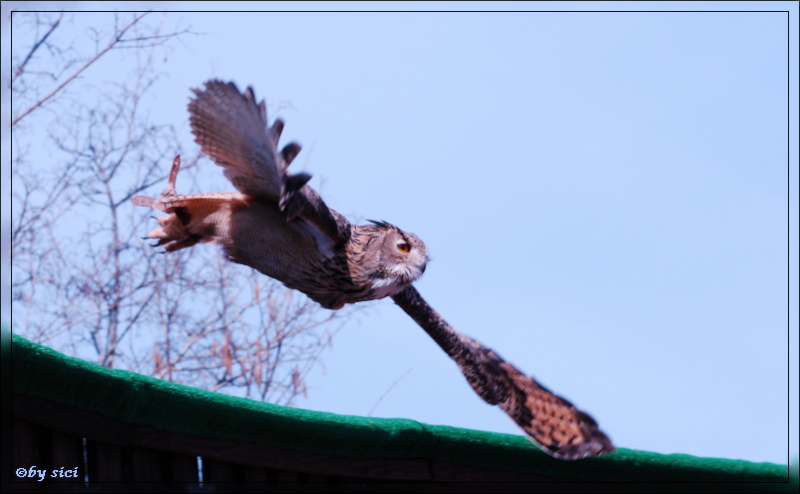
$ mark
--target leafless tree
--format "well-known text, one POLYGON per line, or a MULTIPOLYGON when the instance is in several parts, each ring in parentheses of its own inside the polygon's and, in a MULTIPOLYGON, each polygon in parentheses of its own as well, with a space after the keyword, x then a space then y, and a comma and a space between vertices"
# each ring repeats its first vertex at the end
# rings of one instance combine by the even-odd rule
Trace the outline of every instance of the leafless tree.
MULTIPOLYGON (((140 238, 149 230, 147 213, 129 203, 132 196, 163 187, 173 157, 181 152, 173 127, 149 122, 147 108, 162 76, 154 63, 173 40, 190 33, 182 28, 163 33, 161 26, 148 24, 146 14, 109 14, 110 31, 90 30, 89 38, 69 38, 77 29, 64 29, 65 24, 80 24, 83 14, 12 13, 12 210, 11 233, 12 287, 12 331, 57 349, 111 367, 124 368, 177 382, 286 404, 305 391, 304 379, 347 313, 328 311, 248 268, 228 263, 213 246, 198 247, 160 256, 140 238), (118 57, 116 65, 130 72, 110 75, 97 68, 97 60, 118 57), (88 56, 83 46, 92 46, 88 56), (47 155, 46 163, 36 159, 47 155)), ((187 194, 200 156, 185 158, 179 186, 187 194)))

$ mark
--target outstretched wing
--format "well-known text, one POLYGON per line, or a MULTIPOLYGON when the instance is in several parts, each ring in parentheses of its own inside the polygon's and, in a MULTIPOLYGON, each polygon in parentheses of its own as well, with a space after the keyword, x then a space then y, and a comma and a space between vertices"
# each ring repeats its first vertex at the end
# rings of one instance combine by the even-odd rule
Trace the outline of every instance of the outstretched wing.
POLYGON ((487 403, 500 406, 528 435, 543 450, 554 457, 564 459, 578 459, 607 453, 616 450, 611 441, 598 427, 597 423, 587 414, 577 409, 568 401, 554 394, 504 360, 492 350, 472 339, 455 331, 421 296, 413 286, 409 285, 402 291, 392 296, 393 300, 423 328, 450 357, 454 359, 472 387, 487 403))
POLYGON ((238 190, 247 195, 270 200, 279 205, 289 221, 299 217, 311 223, 336 244, 348 238, 350 225, 346 219, 328 208, 317 193, 305 183, 312 177, 308 173, 289 174, 286 169, 300 151, 302 146, 294 142, 287 144, 279 153, 277 146, 284 124, 279 118, 269 127, 264 100, 257 104, 252 87, 241 93, 234 83, 212 80, 205 83, 205 89, 192 89, 196 97, 189 102, 190 122, 195 139, 205 153, 213 159, 216 164, 225 168, 225 175, 238 190))
POLYGON ((268 125, 265 102, 257 103, 250 87, 243 95, 233 83, 224 83, 218 80, 212 80, 205 83, 205 90, 193 89, 196 97, 189 102, 190 123, 195 140, 216 164, 226 169, 226 176, 240 192, 254 196, 268 197, 278 202, 282 188, 282 177, 290 161, 278 156, 277 145, 284 123, 278 119, 270 129, 268 125))

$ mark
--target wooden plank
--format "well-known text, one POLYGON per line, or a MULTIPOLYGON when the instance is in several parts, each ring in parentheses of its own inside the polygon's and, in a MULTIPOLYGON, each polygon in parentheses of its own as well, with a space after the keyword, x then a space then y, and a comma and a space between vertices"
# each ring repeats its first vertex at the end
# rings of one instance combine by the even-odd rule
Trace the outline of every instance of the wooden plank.
POLYGON ((271 482, 270 478, 270 474, 273 473, 273 477, 275 476, 272 470, 260 467, 246 465, 245 468, 243 480, 249 483, 253 482, 260 483, 266 483, 271 482))
MULTIPOLYGON (((410 481, 499 481, 503 482, 552 481, 562 480, 521 472, 499 470, 418 458, 349 457, 283 448, 229 439, 182 434, 119 421, 98 413, 33 397, 14 394, 12 402, 13 413, 18 418, 54 427, 76 435, 82 435, 97 444, 117 444, 126 447, 121 451, 133 454, 129 448, 138 447, 178 453, 189 457, 202 456, 204 460, 204 483, 212 481, 205 478, 205 462, 211 460, 229 464, 265 468, 268 481, 276 474, 279 481, 305 482, 297 473, 337 477, 343 482, 353 482, 389 480, 410 481)), ((162 471, 157 459, 149 457, 150 453, 141 452, 126 460, 124 454, 121 459, 121 481, 141 481, 140 476, 157 482, 171 477, 162 471), (137 467, 132 470, 134 459, 137 467)), ((105 461, 98 457, 90 462, 90 482, 94 476, 91 472, 96 472, 97 480, 119 481, 116 464, 101 467, 105 461)), ((209 473, 212 477, 240 481, 247 476, 247 468, 234 468, 212 463, 209 473)), ((117 462, 113 455, 107 462, 117 462)), ((184 460, 188 466, 192 460, 184 460)))
POLYGON ((247 466, 239 464, 208 458, 203 458, 203 484, 226 483, 230 483, 244 480, 246 467, 247 466))
MULTIPOLYGON (((24 468, 26 471, 32 467, 41 467, 42 455, 40 447, 41 440, 40 439, 41 431, 46 428, 27 420, 17 417, 13 417, 12 422, 12 466, 15 468, 24 468)), ((23 479, 28 478, 25 476, 15 476, 15 478, 23 479)))
POLYGON ((159 451, 151 448, 132 446, 126 449, 127 453, 122 459, 130 461, 131 478, 126 480, 138 482, 151 482, 155 483, 168 481, 169 475, 164 471, 170 466, 164 464, 163 460, 160 458, 159 451))
POLYGON ((199 480, 197 461, 197 456, 177 453, 168 453, 171 465, 169 469, 170 475, 168 482, 182 482, 198 484, 199 480))
POLYGON ((123 482, 122 451, 122 446, 115 444, 100 442, 92 440, 87 440, 87 449, 88 471, 90 482, 112 483, 119 482, 123 482))
POLYGON ((84 451, 83 438, 78 435, 70 434, 54 429, 51 432, 52 469, 48 480, 54 482, 72 482, 85 483, 85 478, 84 451))

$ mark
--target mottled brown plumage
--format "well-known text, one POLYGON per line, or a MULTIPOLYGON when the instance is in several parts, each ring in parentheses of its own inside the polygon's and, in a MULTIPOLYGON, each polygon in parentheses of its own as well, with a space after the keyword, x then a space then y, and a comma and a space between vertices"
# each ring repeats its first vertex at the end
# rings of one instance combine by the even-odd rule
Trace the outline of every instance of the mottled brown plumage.
POLYGON ((457 364, 471 386, 487 403, 499 406, 520 427, 527 433, 530 439, 546 452, 560 459, 578 459, 607 453, 616 450, 611 441, 599 428, 592 417, 576 408, 568 401, 554 394, 530 377, 525 375, 494 352, 473 339, 454 330, 421 296, 412 284, 393 296, 393 300, 422 327, 457 364))
POLYGON ((416 236, 385 222, 374 222, 364 225, 353 225, 337 212, 328 208, 316 192, 305 184, 311 176, 305 174, 289 175, 287 167, 300 150, 299 144, 291 143, 278 152, 277 144, 284 123, 278 119, 269 128, 264 102, 256 103, 252 88, 241 94, 234 84, 211 80, 204 91, 194 90, 196 97, 189 103, 190 121, 196 141, 217 164, 224 167, 226 176, 240 192, 182 195, 175 193, 175 181, 181 161, 176 158, 167 188, 160 198, 135 197, 133 203, 167 212, 169 216, 158 219, 160 226, 149 234, 170 252, 202 242, 220 243, 230 261, 250 266, 290 287, 301 291, 326 308, 337 309, 349 303, 382 298, 396 293, 421 275, 427 263, 427 251, 424 243, 416 236))
POLYGON ((250 266, 300 291, 327 308, 336 310, 346 304, 389 296, 423 328, 457 364, 475 391, 487 402, 504 410, 544 451, 558 458, 577 459, 613 451, 615 447, 590 416, 576 409, 571 403, 557 396, 477 342, 453 330, 436 311, 429 306, 411 284, 426 270, 427 248, 418 237, 383 221, 364 225, 352 225, 341 215, 328 207, 308 184, 309 174, 290 175, 286 169, 302 148, 293 142, 278 151, 277 145, 284 123, 278 119, 269 127, 264 102, 257 103, 251 87, 242 94, 234 84, 211 80, 189 102, 190 121, 195 140, 217 165, 224 167, 226 176, 239 192, 179 195, 174 188, 180 165, 179 156, 174 162, 167 187, 159 198, 136 196, 132 202, 169 213, 149 235, 170 252, 202 242, 219 242, 231 261, 250 266))

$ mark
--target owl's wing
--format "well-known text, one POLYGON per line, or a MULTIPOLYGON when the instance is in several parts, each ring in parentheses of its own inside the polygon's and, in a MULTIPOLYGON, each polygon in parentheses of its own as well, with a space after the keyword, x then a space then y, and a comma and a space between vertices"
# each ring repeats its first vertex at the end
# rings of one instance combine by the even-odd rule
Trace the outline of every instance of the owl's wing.
POLYGON ((311 223, 336 244, 348 236, 350 223, 336 212, 329 209, 319 195, 305 183, 312 177, 308 173, 289 174, 286 169, 300 151, 302 146, 294 142, 287 144, 279 153, 278 143, 284 124, 279 118, 269 127, 265 102, 257 103, 252 87, 241 93, 234 83, 212 80, 205 83, 205 89, 193 89, 195 96, 189 103, 190 122, 195 139, 202 149, 216 164, 225 168, 225 175, 241 193, 270 200, 278 204, 289 220, 299 217, 311 223))
POLYGON ((548 454, 560 459, 578 459, 607 453, 615 450, 611 440, 601 431, 593 418, 577 409, 568 401, 554 394, 504 360, 492 350, 472 339, 455 331, 421 296, 413 286, 409 285, 402 291, 392 296, 393 300, 423 328, 450 357, 455 360, 470 385, 487 403, 500 406, 529 437, 536 444, 548 454))

